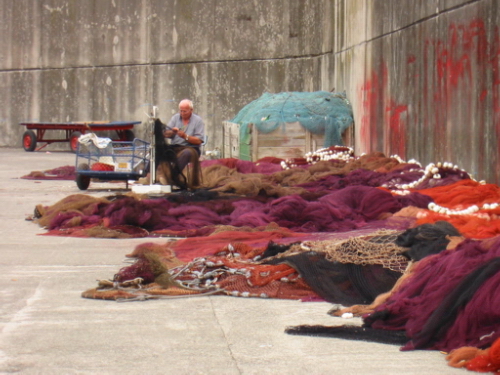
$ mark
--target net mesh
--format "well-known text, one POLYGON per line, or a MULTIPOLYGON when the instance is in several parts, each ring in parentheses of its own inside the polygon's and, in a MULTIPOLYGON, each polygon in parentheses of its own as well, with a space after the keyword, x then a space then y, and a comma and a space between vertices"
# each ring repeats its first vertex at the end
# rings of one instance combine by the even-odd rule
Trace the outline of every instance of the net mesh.
POLYGON ((336 242, 332 241, 312 241, 304 242, 303 245, 315 251, 322 251, 326 253, 326 259, 332 262, 349 263, 365 266, 368 265, 380 265, 388 269, 398 272, 403 273, 408 265, 408 260, 400 254, 406 249, 395 244, 396 239, 402 233, 399 231, 380 231, 372 236, 360 237, 353 237, 346 240, 336 242))
POLYGON ((299 122, 302 126, 313 134, 324 135, 324 147, 329 147, 333 145, 342 145, 342 134, 353 122, 352 108, 344 93, 334 93, 322 91, 315 92, 297 92, 265 93, 259 98, 243 107, 237 115, 230 122, 240 124, 240 136, 243 141, 248 133, 248 124, 253 124, 262 133, 269 133, 281 127, 285 127, 287 123, 299 122))

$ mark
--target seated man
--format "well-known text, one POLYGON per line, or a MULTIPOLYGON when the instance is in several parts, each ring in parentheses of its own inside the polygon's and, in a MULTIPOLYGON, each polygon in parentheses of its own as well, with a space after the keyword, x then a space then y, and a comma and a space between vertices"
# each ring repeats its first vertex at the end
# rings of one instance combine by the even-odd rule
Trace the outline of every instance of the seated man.
POLYGON ((188 185, 192 188, 200 185, 200 169, 199 165, 200 145, 202 144, 205 134, 205 126, 201 117, 193 113, 193 105, 192 101, 188 99, 184 99, 179 104, 179 112, 173 116, 163 130, 164 137, 171 139, 170 145, 176 149, 177 163, 180 171, 183 171, 186 166, 191 163, 193 167, 189 177, 188 175, 188 185))

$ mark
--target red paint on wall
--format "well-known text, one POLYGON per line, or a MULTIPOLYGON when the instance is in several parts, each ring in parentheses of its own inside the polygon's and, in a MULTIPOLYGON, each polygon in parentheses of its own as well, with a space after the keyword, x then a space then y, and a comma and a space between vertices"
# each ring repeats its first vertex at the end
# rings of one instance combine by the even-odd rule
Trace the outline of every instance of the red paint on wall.
POLYGON ((406 125, 405 114, 409 107, 403 103, 399 103, 394 99, 387 95, 389 78, 386 64, 382 62, 379 67, 378 71, 372 70, 369 78, 365 81, 360 90, 362 109, 360 136, 361 145, 366 152, 379 151, 382 149, 389 154, 397 154, 404 157, 406 152, 406 125), (380 127, 381 121, 384 124, 382 133, 384 137, 382 140, 384 144, 379 144, 379 136, 377 131, 380 127), (382 105, 386 103, 385 107, 382 105))
POLYGON ((377 120, 377 108, 378 104, 382 98, 379 96, 381 84, 378 74, 374 71, 372 71, 369 79, 366 80, 362 86, 360 92, 360 101, 362 104, 362 109, 363 113, 361 119, 360 140, 363 148, 369 152, 373 151, 372 145, 377 143, 377 139, 372 139, 371 129, 376 128, 377 120))
POLYGON ((443 43, 437 44, 437 69, 443 73, 437 83, 435 100, 437 104, 434 109, 436 116, 435 131, 435 139, 445 139, 444 146, 440 145, 441 155, 452 158, 463 156, 463 150, 467 148, 475 160, 475 172, 480 173, 484 170, 484 152, 479 151, 485 149, 486 145, 485 138, 478 135, 484 134, 488 115, 491 111, 487 101, 489 88, 487 76, 495 68, 491 66, 490 50, 487 31, 483 19, 474 19, 467 24, 450 24, 448 31, 448 39, 443 43), (459 136, 460 147, 456 148, 450 146, 445 152, 444 148, 451 142, 450 133, 459 136))
MULTIPOLYGON (((498 26, 495 26, 494 31, 494 39, 492 45, 491 52, 491 61, 493 80, 492 96, 493 108, 493 119, 495 127, 494 126, 495 131, 493 135, 497 139, 497 145, 500 138, 500 31, 498 26)), ((500 179, 500 147, 497 147, 497 156, 495 172, 497 184, 500 179)))
MULTIPOLYGON (((358 91, 360 107, 360 147, 363 152, 383 150, 387 154, 398 154, 404 158, 415 157, 424 157, 432 161, 455 160, 465 168, 470 168, 476 177, 500 184, 500 147, 496 146, 500 138, 500 27, 477 17, 463 23, 451 23, 444 38, 429 38, 423 41, 422 50, 409 50, 407 55, 398 61, 405 67, 392 66, 388 73, 383 54, 374 52, 371 69, 358 91), (417 155, 406 155, 409 150, 417 151, 417 155)), ((397 53, 390 59, 399 57, 397 53)))
POLYGON ((391 154, 396 154, 404 158, 406 154, 406 123, 404 114, 406 114, 408 110, 408 106, 403 104, 398 104, 391 99, 389 105, 385 108, 388 114, 389 122, 389 135, 388 140, 391 147, 391 154))
MULTIPOLYGON (((453 157, 455 153, 463 153, 463 148, 472 145, 480 149, 484 146, 484 138, 472 139, 475 135, 484 131, 490 118, 487 114, 493 112, 496 136, 500 136, 500 37, 499 28, 495 27, 491 42, 488 38, 489 33, 483 20, 477 18, 463 24, 451 23, 448 28, 448 36, 444 39, 425 39, 422 51, 410 51, 406 57, 406 65, 409 70, 397 69, 406 73, 406 77, 393 76, 388 77, 386 64, 383 60, 373 69, 360 87, 359 93, 362 105, 360 139, 363 151, 373 151, 378 142, 382 142, 383 149, 406 158, 408 128, 416 135, 415 127, 419 127, 416 143, 430 152, 430 156, 436 158, 453 157), (408 95, 415 99, 412 103, 397 101, 394 96, 394 92, 403 93, 406 88, 411 89, 419 86, 421 91, 408 95), (462 140, 462 149, 452 148, 452 138, 456 136, 454 132, 458 127, 462 140)), ((500 153, 498 159, 500 165, 500 153)))

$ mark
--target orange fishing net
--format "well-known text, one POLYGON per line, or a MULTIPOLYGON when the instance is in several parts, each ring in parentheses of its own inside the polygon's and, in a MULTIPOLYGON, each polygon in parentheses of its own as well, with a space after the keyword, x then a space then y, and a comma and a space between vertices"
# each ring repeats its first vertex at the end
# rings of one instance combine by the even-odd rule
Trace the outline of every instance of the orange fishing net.
POLYGON ((494 218, 494 216, 473 214, 469 215, 464 215, 448 216, 441 214, 427 211, 426 216, 420 217, 417 221, 417 225, 428 223, 434 223, 441 220, 447 221, 451 224, 466 238, 484 239, 496 236, 500 234, 500 218, 494 218))
MULTIPOLYGON (((170 242, 161 245, 149 243, 137 246, 129 256, 138 259, 132 266, 122 268, 113 281, 101 280, 97 288, 93 288, 82 293, 83 298, 118 300, 140 300, 188 295, 224 294, 232 296, 295 299, 317 299, 318 297, 293 268, 286 264, 270 265, 258 264, 249 260, 262 254, 265 248, 249 245, 261 240, 244 236, 232 236, 246 239, 247 243, 235 241, 219 249, 214 256, 195 257, 187 264, 175 256, 174 250, 183 255, 183 250, 197 242, 191 239, 170 242), (161 268, 169 270, 170 277, 162 282, 158 277, 165 274, 151 264, 151 256, 161 263, 161 268), (188 244, 179 244, 185 240, 188 244)), ((265 231, 270 239, 275 233, 265 231)), ((224 233, 220 233, 214 236, 220 240, 224 233)))
MULTIPOLYGON (((442 206, 455 209, 466 207, 473 205, 482 205, 486 203, 491 203, 500 202, 500 187, 493 184, 482 184, 476 181, 464 179, 447 186, 442 186, 426 189, 418 190, 419 193, 424 194, 433 198, 434 202, 442 206)), ((500 214, 500 209, 494 213, 500 214)))
POLYGON ((295 233, 284 228, 277 229, 270 224, 270 230, 265 230, 261 226, 260 230, 255 227, 253 231, 243 232, 238 230, 219 232, 209 236, 204 237, 190 238, 180 240, 173 244, 172 248, 176 253, 178 258, 184 261, 189 261, 198 257, 202 257, 215 254, 226 248, 227 244, 244 243, 250 246, 259 247, 265 247, 269 241, 274 241, 287 238, 290 242, 297 241, 307 234, 295 233))
POLYGON ((471 180, 460 180, 451 185, 436 187, 429 189, 418 190, 419 193, 431 196, 435 203, 442 207, 446 207, 455 211, 464 210, 475 205, 478 209, 474 212, 459 214, 447 214, 443 212, 435 212, 426 210, 424 215, 421 213, 417 214, 417 225, 428 223, 434 223, 440 220, 444 220, 450 223, 455 227, 466 237, 471 238, 482 239, 496 236, 500 234, 500 207, 487 207, 491 204, 500 202, 500 189, 497 185, 491 184, 484 184, 471 180))
POLYGON ((473 347, 464 347, 451 351, 446 358, 449 366, 459 368, 466 367, 469 371, 499 373, 500 371, 500 339, 497 339, 490 348, 484 350, 473 347))

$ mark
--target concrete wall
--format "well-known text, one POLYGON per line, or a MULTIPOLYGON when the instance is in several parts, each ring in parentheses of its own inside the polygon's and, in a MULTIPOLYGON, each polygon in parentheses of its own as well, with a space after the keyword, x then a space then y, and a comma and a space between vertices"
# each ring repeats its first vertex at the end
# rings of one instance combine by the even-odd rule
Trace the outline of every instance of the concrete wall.
MULTIPOLYGON (((355 120, 355 152, 383 151, 388 155, 397 154, 406 159, 415 158, 423 163, 450 161, 473 173, 475 178, 500 183, 500 158, 498 148, 500 125, 499 57, 500 48, 498 0, 172 0, 39 0, 0 0, 0 126, 2 130, 0 146, 19 146, 23 128, 17 125, 20 121, 145 120, 149 105, 157 105, 164 120, 177 110, 177 102, 185 97, 193 98, 197 112, 205 118, 209 139, 208 149, 222 145, 222 121, 231 119, 245 105, 265 92, 333 90, 346 92, 353 105, 355 120)), ((145 136, 145 125, 140 125, 135 132, 145 136)))
POLYGON ((498 143, 500 134, 499 97, 499 9, 497 0, 471 1, 462 0, 390 1, 377 1, 348 0, 335 2, 336 24, 346 31, 335 39, 333 85, 345 88, 354 105, 356 124, 356 148, 358 152, 379 150, 389 154, 397 154, 408 159, 415 158, 423 163, 449 161, 471 172, 476 179, 485 179, 489 182, 500 183, 500 162, 498 143), (359 25, 366 25, 364 31, 360 32, 359 25))
MULTIPOLYGON (((159 106, 160 119, 167 121, 177 110, 177 102, 186 97, 193 99, 196 112, 206 120, 210 148, 222 144, 222 121, 231 119, 245 105, 267 91, 313 91, 322 89, 322 71, 329 71, 327 55, 331 53, 331 22, 333 9, 331 1, 311 0, 292 2, 286 0, 246 1, 222 0, 88 0, 84 1, 54 0, 0 0, 0 91, 0 125, 3 129, 0 146, 20 146, 24 128, 17 124, 24 121, 85 121, 146 120, 151 105, 159 106)), ((146 124, 136 127, 136 135, 146 136, 146 124)))

